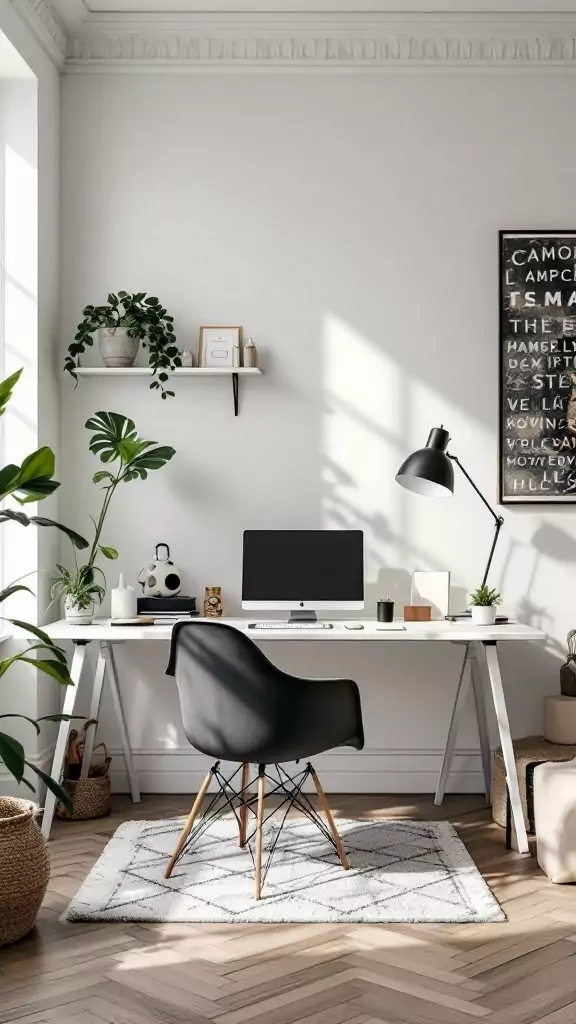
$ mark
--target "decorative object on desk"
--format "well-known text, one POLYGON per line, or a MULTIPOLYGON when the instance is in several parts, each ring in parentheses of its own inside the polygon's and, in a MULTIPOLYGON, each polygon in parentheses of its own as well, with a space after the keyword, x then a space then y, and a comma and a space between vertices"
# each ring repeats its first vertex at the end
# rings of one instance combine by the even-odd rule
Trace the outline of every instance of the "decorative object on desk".
MULTIPOLYGON (((443 498, 451 497, 454 491, 454 473, 452 463, 456 463, 459 468, 490 513, 495 523, 495 530, 481 585, 486 585, 500 531, 504 521, 502 517, 496 514, 457 457, 446 451, 450 439, 448 431, 441 426, 431 429, 425 448, 418 450, 408 457, 401 466, 395 478, 397 482, 407 489, 426 497, 443 498)), ((458 615, 453 618, 467 617, 458 615)))
POLYGON ((415 571, 412 576, 411 599, 411 605, 422 605, 429 604, 431 608, 431 619, 436 620, 443 620, 449 613, 450 589, 450 571, 415 571))
POLYGON ((108 294, 107 303, 101 306, 87 305, 82 312, 84 318, 78 326, 74 341, 69 346, 63 369, 77 381, 77 371, 80 357, 93 343, 93 336, 96 331, 100 331, 100 351, 107 366, 131 366, 135 359, 141 341, 143 349, 148 345, 149 355, 148 359, 152 372, 151 389, 159 390, 163 399, 175 393, 165 388, 170 372, 182 364, 174 332, 173 319, 155 296, 147 296, 145 292, 130 294, 125 291, 108 294))
POLYGON ((181 352, 181 366, 190 368, 194 366, 194 355, 192 351, 186 349, 181 352))
MULTIPOLYGON (((54 478, 55 458, 51 448, 42 447, 25 458, 21 465, 9 464, 3 466, 0 473, 0 523, 10 521, 26 527, 32 524, 43 528, 54 527, 65 533, 76 549, 88 548, 88 542, 76 532, 49 518, 36 515, 30 516, 20 509, 12 508, 4 504, 4 499, 11 497, 22 507, 30 502, 40 502, 60 486, 54 478)), ((23 650, 0 660, 0 673, 4 690, 9 681, 7 675, 14 662, 22 662, 64 686, 72 685, 65 651, 37 626, 18 619, 5 617, 4 620, 27 635, 27 643, 23 650)), ((17 783, 26 785, 31 791, 35 791, 27 776, 33 772, 43 781, 51 792, 67 800, 66 794, 59 783, 27 760, 23 743, 5 731, 0 731, 0 763, 17 783)), ((0 383, 0 417, 5 412, 22 372, 21 369, 0 383)), ((0 715, 0 719, 20 718, 40 733, 40 724, 44 721, 69 721, 69 715, 48 715, 37 720, 15 712, 0 715)), ((0 589, 0 606, 16 593, 34 593, 25 585, 18 581, 0 589)), ((5 854, 0 852, 0 892, 2 888, 2 872, 11 869, 4 864, 5 854)), ((0 932, 3 918, 0 912, 0 932)))
MULTIPOLYGON (((532 789, 534 768, 541 763, 551 761, 557 762, 572 760, 576 755, 576 746, 548 743, 543 736, 530 736, 513 740, 513 745, 522 807, 527 830, 530 834, 534 832, 533 793, 532 789)), ((511 831, 509 807, 507 814, 508 792, 506 781, 506 773, 502 751, 498 747, 493 756, 492 789, 491 797, 493 821, 511 831)))
POLYGON ((404 620, 408 622, 424 622, 431 621, 431 609, 430 605, 404 605, 404 620))
POLYGON ((125 585, 123 573, 120 573, 118 587, 111 590, 111 619, 130 618, 136 616, 137 612, 137 598, 134 588, 125 585))
POLYGON ((190 616, 195 616, 198 614, 196 608, 196 598, 182 595, 176 596, 160 597, 140 596, 137 599, 137 611, 139 615, 151 615, 156 617, 160 617, 164 616, 169 617, 185 615, 190 616))
POLYGON ((576 630, 570 630, 567 636, 567 655, 566 660, 560 670, 560 682, 561 694, 566 697, 576 697, 576 630))
POLYGON ((257 350, 252 337, 249 337, 243 349, 243 358, 242 363, 244 367, 254 368, 257 367, 257 350))
MULTIPOLYGON (((236 923, 240 906, 243 922, 276 924, 297 923, 433 923, 500 922, 506 918, 452 825, 444 822, 383 820, 359 821, 338 819, 338 828, 350 856, 350 869, 345 874, 332 856, 328 842, 319 838, 314 822, 292 817, 284 825, 285 842, 277 843, 272 872, 276 892, 290 894, 289 899, 278 897, 252 901, 252 859, 248 849, 238 849, 238 822, 232 814, 210 825, 210 837, 181 857, 179 872, 166 884, 164 868, 183 824, 183 819, 125 822, 117 830, 65 912, 67 920, 104 921, 211 922, 236 923)), ((277 837, 279 822, 272 818, 265 827, 264 848, 269 851, 277 837)))
POLYGON ((162 542, 155 546, 154 558, 139 572, 138 581, 142 587, 143 594, 148 597, 167 597, 177 595, 181 589, 182 583, 180 570, 171 559, 169 546, 162 542), (162 549, 166 554, 160 555, 162 549))
POLYGON ((496 619, 496 612, 497 606, 501 601, 501 597, 495 589, 491 589, 483 583, 476 591, 472 593, 470 601, 471 605, 472 622, 476 625, 486 626, 495 624, 496 619))
POLYGON ((83 614, 83 623, 92 622, 94 599, 102 601, 105 594, 106 581, 103 571, 94 563, 101 553, 105 558, 115 560, 118 556, 117 550, 100 542, 109 506, 119 484, 137 480, 146 480, 149 472, 162 468, 175 455, 175 450, 167 446, 155 446, 157 442, 144 440, 139 437, 133 421, 120 414, 112 412, 98 412, 85 423, 86 429, 94 431, 89 442, 89 449, 109 468, 96 472, 93 477, 93 483, 102 485, 104 496, 98 520, 94 519, 94 536, 87 563, 79 567, 75 555, 75 570, 71 572, 61 565, 57 565, 58 573, 53 584, 53 595, 64 597, 67 603, 66 612, 68 620, 79 623, 79 616, 83 614))
POLYGON ((220 586, 206 586, 204 600, 204 617, 221 617, 223 614, 223 605, 220 586))
POLYGON ((34 926, 47 886, 50 875, 50 862, 46 842, 36 821, 38 806, 30 800, 0 796, 0 946, 14 942, 26 935, 34 926))
POLYGON ((390 598, 382 599, 377 601, 377 621, 390 623, 393 622, 394 614, 394 601, 390 598))
POLYGON ((575 404, 574 349, 576 326, 574 299, 574 258, 576 231, 501 231, 499 270, 499 499, 502 504, 568 504, 576 501, 572 460, 559 453, 573 453, 575 428, 573 417, 575 404), (541 363, 532 363, 536 357, 543 359, 541 363))
POLYGON ((224 367, 231 368, 238 366, 242 332, 242 326, 200 326, 198 358, 198 367, 224 367))

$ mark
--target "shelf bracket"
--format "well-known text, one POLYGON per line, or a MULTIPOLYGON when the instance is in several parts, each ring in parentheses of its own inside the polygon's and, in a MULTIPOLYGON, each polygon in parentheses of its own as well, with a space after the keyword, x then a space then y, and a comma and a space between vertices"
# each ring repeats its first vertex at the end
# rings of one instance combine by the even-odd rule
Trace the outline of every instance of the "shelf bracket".
POLYGON ((232 375, 233 400, 234 406, 234 414, 236 418, 238 416, 239 404, 239 378, 238 373, 233 372, 232 375))

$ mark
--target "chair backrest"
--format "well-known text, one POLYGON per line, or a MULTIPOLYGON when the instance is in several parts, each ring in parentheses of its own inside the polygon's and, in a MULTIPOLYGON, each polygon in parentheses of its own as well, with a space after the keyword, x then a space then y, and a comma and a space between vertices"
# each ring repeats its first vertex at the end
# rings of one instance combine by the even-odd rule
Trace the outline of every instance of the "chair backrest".
POLYGON ((192 621, 175 624, 167 673, 175 676, 179 692, 185 733, 190 743, 197 749, 218 759, 268 764, 308 757, 340 745, 350 745, 360 749, 364 743, 359 692, 355 683, 348 680, 312 680, 291 676, 278 669, 244 633, 227 624, 207 621, 192 621))

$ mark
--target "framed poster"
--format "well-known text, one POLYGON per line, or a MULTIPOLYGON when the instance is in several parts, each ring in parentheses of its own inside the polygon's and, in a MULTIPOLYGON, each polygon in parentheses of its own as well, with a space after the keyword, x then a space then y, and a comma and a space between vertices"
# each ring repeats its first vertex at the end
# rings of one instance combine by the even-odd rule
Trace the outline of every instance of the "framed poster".
POLYGON ((499 324, 499 499, 502 504, 563 504, 576 502, 576 231, 501 231, 499 237, 499 301, 500 305, 499 324))

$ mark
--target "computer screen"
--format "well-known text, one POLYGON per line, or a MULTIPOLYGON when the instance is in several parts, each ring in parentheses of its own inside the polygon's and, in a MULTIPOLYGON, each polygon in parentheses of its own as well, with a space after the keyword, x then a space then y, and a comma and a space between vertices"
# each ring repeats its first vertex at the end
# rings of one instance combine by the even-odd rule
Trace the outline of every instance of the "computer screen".
POLYGON ((295 608, 301 605, 362 607, 364 594, 363 532, 358 530, 249 530, 244 532, 242 593, 242 602, 263 607, 267 604, 295 608))

